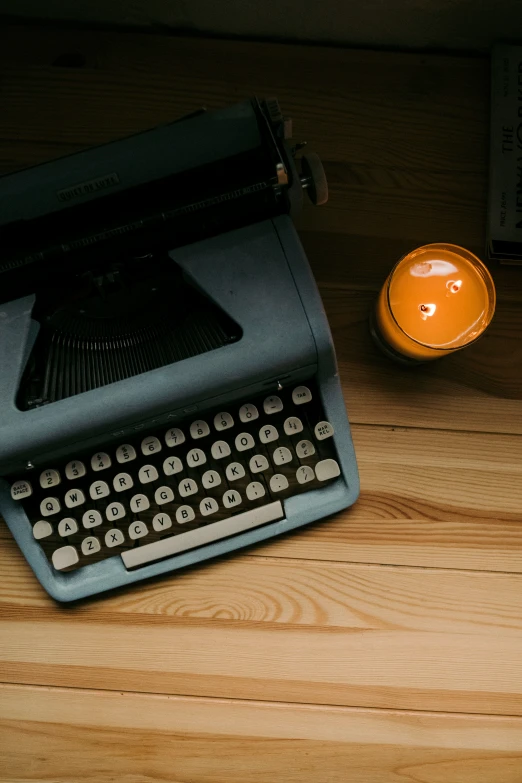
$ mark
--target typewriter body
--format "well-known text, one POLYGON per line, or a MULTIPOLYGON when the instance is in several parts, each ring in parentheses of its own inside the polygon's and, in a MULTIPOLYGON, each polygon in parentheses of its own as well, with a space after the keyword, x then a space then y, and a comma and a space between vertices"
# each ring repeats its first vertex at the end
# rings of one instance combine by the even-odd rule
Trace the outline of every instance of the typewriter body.
POLYGON ((325 178, 315 156, 296 158, 289 127, 275 100, 252 100, 221 111, 202 112, 144 133, 0 178, 0 512, 41 584, 56 600, 71 601, 193 564, 298 528, 350 506, 359 490, 356 462, 330 332, 317 289, 291 219, 300 209, 305 190, 319 203, 328 197, 325 178))

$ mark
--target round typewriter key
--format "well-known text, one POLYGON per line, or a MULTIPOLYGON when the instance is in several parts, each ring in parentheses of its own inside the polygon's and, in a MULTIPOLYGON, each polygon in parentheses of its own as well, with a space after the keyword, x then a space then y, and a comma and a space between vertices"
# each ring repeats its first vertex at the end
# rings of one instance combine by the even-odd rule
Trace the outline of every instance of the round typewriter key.
POLYGON ((107 469, 111 466, 112 463, 109 455, 105 453, 101 452, 94 455, 91 459, 91 466, 92 470, 96 472, 107 469))
POLYGON ((309 388, 305 386, 298 386, 293 390, 292 395, 292 400, 295 405, 299 405, 307 403, 312 400, 312 394, 309 388))
POLYGON ((292 454, 290 450, 286 447, 278 447, 273 453, 272 457, 275 465, 282 465, 288 463, 292 461, 292 454))
POLYGON ((235 439, 235 446, 236 450, 240 452, 245 451, 251 449, 255 447, 255 443, 254 439, 250 433, 244 433, 244 432, 237 435, 235 439))
POLYGON ((214 460, 218 460, 226 457, 230 455, 231 451, 230 446, 226 442, 221 440, 214 443, 211 448, 211 454, 214 460))
POLYGON ((329 422, 325 421, 320 421, 315 427, 314 431, 315 437, 319 440, 323 440, 332 437, 334 433, 334 428, 329 422))
POLYGON ((227 412, 219 412, 214 418, 214 426, 217 431, 220 431, 228 429, 234 425, 234 421, 232 416, 227 412))
POLYGON ((313 444, 308 440, 300 440, 296 447, 296 453, 299 459, 303 459, 307 457, 315 455, 315 448, 313 444))
POLYGON ((144 484, 152 482, 158 479, 158 472, 156 468, 152 465, 145 465, 140 468, 138 476, 140 483, 144 484))
POLYGON ((265 399, 263 405, 264 411, 266 415, 274 414, 280 412, 283 408, 283 404, 280 398, 274 395, 275 396, 270 396, 265 399))
POLYGON ((85 496, 82 490, 73 488, 69 490, 65 493, 65 505, 69 508, 73 508, 79 505, 82 505, 85 501, 85 496))
POLYGON ((123 444, 117 448, 116 453, 116 458, 118 463, 122 464, 136 459, 136 452, 133 446, 129 444, 123 444))
POLYGON ((270 479, 270 490, 273 492, 278 492, 283 491, 287 489, 289 485, 287 478, 282 474, 274 474, 270 479))
POLYGON ((114 477, 113 482, 113 487, 116 492, 122 492, 129 489, 133 487, 134 483, 132 477, 127 473, 119 473, 114 477))
POLYGON ((245 470, 242 464, 238 462, 233 462, 228 465, 226 469, 226 476, 229 481, 233 481, 241 479, 245 476, 245 470))
POLYGON ((103 523, 103 519, 101 513, 97 510, 91 510, 84 513, 82 517, 82 523, 85 528, 90 528, 95 527, 103 523))
POLYGON ((245 404, 240 408, 239 413, 239 418, 242 423, 247 423, 254 420, 259 418, 258 410, 255 405, 251 404, 245 404))
POLYGON ((210 432, 209 426, 206 421, 200 420, 195 420, 190 426, 190 434, 193 439, 197 439, 208 436, 210 432))
POLYGON ((191 495, 197 493, 198 487, 196 481, 188 478, 183 480, 179 483, 178 488, 179 493, 182 497, 186 497, 191 495))
POLYGON ((183 432, 178 428, 171 428, 166 432, 165 437, 165 441, 167 446, 172 447, 180 445, 185 441, 185 437, 183 432))
POLYGON ((133 513, 139 513, 146 510, 150 509, 150 502, 147 496, 143 494, 137 494, 132 497, 130 503, 130 508, 133 513))
POLYGON ((299 484, 307 483, 314 480, 315 474, 313 468, 309 466, 301 466, 296 473, 296 477, 299 484))
POLYGON ((183 471, 183 465, 181 461, 178 457, 167 457, 163 463, 163 471, 165 475, 169 476, 183 471))
POLYGON ((53 529, 51 525, 48 521, 44 520, 38 520, 33 527, 33 535, 36 540, 40 540, 48 537, 53 534, 53 529))
POLYGON ((59 500, 54 497, 48 497, 41 501, 40 506, 40 511, 42 516, 46 517, 57 513, 61 510, 61 506, 59 500))
POLYGON ((40 475, 40 486, 45 489, 48 487, 56 486, 61 483, 60 475, 58 471, 53 469, 43 471, 40 475))
POLYGON ((146 456, 149 454, 160 452, 162 448, 160 441, 155 437, 149 437, 142 440, 141 447, 142 453, 146 456))
POLYGON ((295 434, 299 433, 303 431, 303 425, 301 420, 297 417, 290 417, 285 420, 284 425, 284 430, 286 435, 291 436, 295 434))
POLYGON ((110 548, 123 544, 125 541, 124 535, 122 531, 118 529, 110 529, 105 535, 105 545, 110 548))
POLYGON ((90 496, 93 500, 100 499, 109 495, 110 491, 108 484, 104 481, 96 481, 91 484, 89 491, 90 496))
POLYGON ((336 477, 340 475, 340 468, 337 462, 333 459, 325 459, 317 464, 315 467, 316 476, 319 481, 325 481, 336 477))
POLYGON ((206 497, 200 502, 199 507, 200 513, 204 516, 208 516, 215 513, 219 510, 219 506, 216 500, 210 497, 206 497))
POLYGON ((277 429, 272 425, 266 425, 259 430, 259 436, 261 443, 266 444, 273 441, 278 440, 279 436, 277 429))
POLYGON ((215 470, 209 470, 204 473, 202 477, 202 481, 203 487, 207 489, 220 485, 222 481, 220 474, 215 470))
POLYGON ((87 556, 92 555, 100 551, 101 547, 99 539, 93 536, 89 536, 82 541, 81 548, 83 555, 87 556))
POLYGON ((157 532, 161 532, 173 526, 171 518, 168 514, 164 513, 160 513, 155 515, 152 521, 153 529, 157 532))
POLYGON ((225 508, 230 508, 240 504, 242 501, 241 495, 235 490, 230 490, 225 492, 223 496, 223 504, 225 508))
POLYGON ((33 491, 30 482, 23 480, 14 483, 11 488, 11 497, 15 500, 22 500, 32 495, 33 491))
POLYGON ((110 521, 122 518, 126 515, 125 507, 121 503, 117 502, 113 502, 108 505, 105 511, 106 517, 110 521))
POLYGON ((187 505, 180 505, 176 511, 176 521, 180 524, 184 524, 193 521, 195 518, 195 513, 192 507, 187 505))
POLYGON ((59 522, 58 527, 58 534, 62 537, 66 537, 75 534, 78 530, 78 525, 75 519, 71 518, 64 518, 59 522))
POLYGON ((56 570, 63 570, 77 564, 79 561, 79 557, 76 549, 72 546, 65 546, 54 551, 52 555, 52 561, 53 565, 56 570))
POLYGON ((83 477, 86 473, 86 469, 84 463, 80 461, 71 461, 66 465, 65 470, 65 475, 68 480, 72 480, 83 477))
POLYGON ((256 481, 249 483, 246 489, 246 494, 248 499, 252 501, 264 496, 266 492, 265 488, 262 483, 256 481))
POLYGON ((129 536, 132 540, 136 540, 145 537, 148 533, 148 529, 144 522, 138 520, 132 523, 129 527, 129 536))
POLYGON ((163 486, 158 488, 155 492, 154 498, 157 505, 162 505, 174 501, 174 492, 169 486, 163 486))
POLYGON ((264 455, 257 454, 252 457, 249 462, 249 468, 252 473, 256 473, 264 471, 269 468, 269 463, 267 459, 264 455))
POLYGON ((201 449, 195 448, 190 450, 187 454, 186 459, 187 465, 190 467, 197 467, 206 463, 207 459, 205 453, 201 449))

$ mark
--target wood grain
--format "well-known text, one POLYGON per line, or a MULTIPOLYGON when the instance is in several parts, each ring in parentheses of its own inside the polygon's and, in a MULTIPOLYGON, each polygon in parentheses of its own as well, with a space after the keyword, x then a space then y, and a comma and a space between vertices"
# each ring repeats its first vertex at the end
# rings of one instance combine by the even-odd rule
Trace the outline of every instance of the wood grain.
POLYGON ((256 553, 272 556, 429 566, 520 572, 522 568, 522 505, 520 473, 522 466, 521 442, 519 437, 481 433, 443 432, 400 427, 376 427, 355 425, 352 429, 358 459, 362 491, 357 505, 334 519, 256 549, 256 553))
POLYGON ((522 575, 496 574, 325 563, 242 556, 142 586, 142 590, 88 602, 74 608, 53 607, 40 591, 19 592, 5 569, 5 588, 0 595, 0 615, 3 631, 0 653, 2 679, 7 682, 181 694, 375 707, 522 714, 522 616, 522 575))
POLYGON ((522 576, 513 574, 488 574, 451 570, 384 567, 342 563, 269 558, 256 555, 244 555, 147 583, 138 591, 125 591, 93 601, 84 602, 69 610, 52 606, 39 585, 26 579, 16 584, 15 577, 20 571, 19 564, 14 562, 14 547, 10 557, 1 556, 3 578, 0 593, 0 616, 5 619, 32 618, 37 607, 39 619, 68 618, 66 622, 103 622, 114 613, 122 616, 118 622, 133 623, 143 615, 155 616, 159 621, 213 620, 240 623, 312 627, 324 629, 410 630, 443 633, 490 634, 495 628, 511 638, 522 638, 522 576), (464 605, 460 598, 464 593, 467 599, 464 605))
POLYGON ((64 759, 67 764, 67 780, 71 783, 107 783, 113 780, 184 783, 243 783, 246 779, 260 783, 316 781, 320 783, 439 783, 519 783, 522 760, 522 722, 519 718, 405 713, 248 702, 156 696, 128 693, 84 692, 45 688, 6 686, 0 689, 0 707, 4 740, 0 780, 9 783, 20 780, 20 770, 29 768, 32 782, 62 780, 64 759), (92 749, 100 749, 94 759, 92 749))
POLYGON ((522 365, 522 308, 521 303, 506 303, 496 316, 494 323, 478 343, 441 362, 435 362, 428 366, 414 369, 398 367, 380 353, 373 343, 369 333, 368 320, 375 298, 367 293, 322 288, 321 292, 332 330, 351 421, 456 430, 472 430, 521 434, 522 428, 522 381, 519 370, 522 365), (354 414, 352 405, 358 406, 354 414))
POLYGON ((307 208, 297 224, 331 323, 360 468, 362 492, 358 505, 337 517, 230 558, 71 607, 58 607, 43 593, 2 523, 0 527, 0 679, 7 683, 0 690, 0 781, 71 782, 105 781, 203 783, 302 781, 365 783, 518 783, 522 780, 522 413, 522 270, 491 266, 498 294, 497 314, 486 336, 474 346, 440 362, 404 372, 380 355, 371 341, 366 323, 378 290, 397 258, 421 242, 456 241, 482 256, 485 234, 489 95, 487 58, 373 52, 123 33, 5 27, 0 33, 0 172, 8 171, 169 121, 202 105, 212 109, 255 94, 275 94, 294 121, 295 134, 323 157, 330 184, 330 204, 322 209, 307 208), (83 57, 83 67, 59 67, 61 54, 83 57))
MULTIPOLYGON (((211 108, 255 94, 277 93, 285 110, 295 118, 295 136, 303 138, 322 155, 330 175, 332 196, 328 210, 308 210, 300 229, 424 241, 429 233, 466 244, 477 242, 483 234, 486 179, 487 125, 486 60, 394 54, 382 59, 372 53, 268 44, 174 39, 130 34, 99 34, 88 39, 75 33, 47 36, 11 29, 2 40, 2 93, 5 109, 0 120, 0 138, 83 146, 103 142, 179 116, 203 104, 211 108), (55 68, 52 64, 63 51, 85 52, 86 66, 80 69, 55 68)), ((31 162, 18 159, 13 166, 31 162)))

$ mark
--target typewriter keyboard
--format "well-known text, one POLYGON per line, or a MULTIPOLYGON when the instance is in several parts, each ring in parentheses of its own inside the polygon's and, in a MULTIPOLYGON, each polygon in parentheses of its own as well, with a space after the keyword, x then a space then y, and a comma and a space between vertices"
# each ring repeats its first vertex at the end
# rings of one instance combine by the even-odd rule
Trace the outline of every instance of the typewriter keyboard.
POLYGON ((70 571, 119 553, 128 570, 285 517, 282 499, 319 487, 340 475, 333 439, 334 429, 324 416, 315 386, 311 383, 203 414, 198 418, 175 419, 171 427, 152 432, 139 431, 136 437, 94 453, 72 455, 67 462, 50 466, 28 477, 11 481, 11 496, 22 503, 32 526, 33 534, 56 571, 70 571))

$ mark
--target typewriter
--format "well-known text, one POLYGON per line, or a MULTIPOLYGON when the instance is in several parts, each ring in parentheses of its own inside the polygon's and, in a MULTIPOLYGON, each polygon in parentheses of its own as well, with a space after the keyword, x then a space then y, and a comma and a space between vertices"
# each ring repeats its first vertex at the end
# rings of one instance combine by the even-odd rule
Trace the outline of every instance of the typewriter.
POLYGON ((0 512, 40 583, 58 601, 71 601, 189 566, 307 525, 353 504, 359 492, 357 467, 328 324, 311 271, 292 222, 306 192, 317 205, 327 200, 327 184, 319 159, 291 142, 291 120, 283 117, 276 99, 253 99, 216 112, 201 111, 167 125, 0 178, 0 512))

